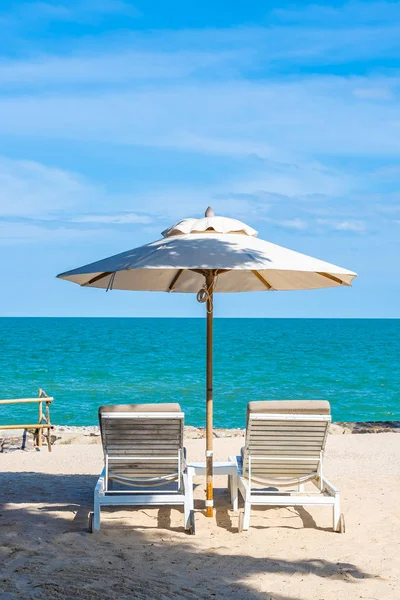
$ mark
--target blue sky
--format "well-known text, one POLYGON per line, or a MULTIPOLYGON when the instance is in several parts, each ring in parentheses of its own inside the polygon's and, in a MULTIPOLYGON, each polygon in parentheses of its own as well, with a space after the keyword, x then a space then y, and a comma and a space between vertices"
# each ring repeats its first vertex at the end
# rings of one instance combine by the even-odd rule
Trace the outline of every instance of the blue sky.
POLYGON ((271 2, 183 2, 103 0, 2 1, 0 9, 0 251, 2 268, 0 315, 57 315, 202 316, 203 310, 192 296, 86 290, 54 278, 57 273, 159 238, 161 231, 182 217, 201 215, 210 203, 216 212, 242 219, 259 230, 260 237, 359 272, 353 288, 304 292, 221 295, 216 302, 216 316, 331 317, 400 317, 400 277, 400 2, 299 3, 271 2))

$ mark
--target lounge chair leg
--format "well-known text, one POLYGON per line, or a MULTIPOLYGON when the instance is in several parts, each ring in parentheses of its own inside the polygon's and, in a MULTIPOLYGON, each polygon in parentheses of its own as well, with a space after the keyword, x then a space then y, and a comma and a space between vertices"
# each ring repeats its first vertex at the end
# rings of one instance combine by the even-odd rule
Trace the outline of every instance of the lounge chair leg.
POLYGON ((231 498, 231 502, 233 510, 236 511, 238 510, 238 477, 236 472, 234 475, 230 475, 228 478, 229 482, 229 486, 231 498))
POLYGON ((189 466, 186 471, 183 475, 184 497, 185 495, 184 504, 184 526, 185 530, 191 529, 191 514, 194 510, 193 489, 193 475, 192 470, 189 466))
POLYGON ((185 530, 188 530, 190 527, 190 506, 187 498, 185 498, 184 505, 184 526, 185 530))
POLYGON ((244 511, 243 526, 243 530, 247 530, 249 529, 250 521, 250 517, 251 505, 250 501, 248 497, 246 497, 244 505, 244 511))
POLYGON ((333 507, 333 530, 336 532, 340 531, 340 519, 341 515, 340 510, 340 497, 341 496, 337 495, 335 497, 335 501, 333 507))
POLYGON ((100 509, 100 505, 99 500, 95 493, 94 501, 94 505, 93 522, 92 520, 93 526, 92 525, 93 531, 97 531, 100 530, 100 522, 101 518, 100 509))

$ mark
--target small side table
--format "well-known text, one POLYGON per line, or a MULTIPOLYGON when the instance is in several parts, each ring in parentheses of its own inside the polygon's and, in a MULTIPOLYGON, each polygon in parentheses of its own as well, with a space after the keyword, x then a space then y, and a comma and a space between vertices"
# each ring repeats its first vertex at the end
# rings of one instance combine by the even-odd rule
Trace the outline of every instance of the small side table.
MULTIPOLYGON (((230 492, 232 508, 236 511, 238 510, 238 482, 237 463, 232 461, 226 461, 222 462, 213 462, 213 475, 217 476, 224 475, 228 475, 228 488, 230 492)), ((206 462, 190 462, 187 466, 193 469, 193 476, 206 476, 206 462)))

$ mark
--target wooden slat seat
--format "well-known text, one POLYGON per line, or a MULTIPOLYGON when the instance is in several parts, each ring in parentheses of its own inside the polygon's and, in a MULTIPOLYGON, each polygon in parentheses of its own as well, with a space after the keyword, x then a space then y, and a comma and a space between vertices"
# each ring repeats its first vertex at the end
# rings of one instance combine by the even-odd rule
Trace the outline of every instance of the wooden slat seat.
POLYGON ((330 503, 334 509, 334 529, 338 530, 340 513, 339 492, 323 476, 323 457, 331 418, 329 401, 260 401, 249 403, 247 410, 247 421, 245 446, 237 460, 239 475, 239 488, 245 501, 244 524, 243 528, 247 529, 249 525, 251 504, 285 505, 330 503), (307 496, 292 498, 292 491, 282 493, 282 497, 277 497, 277 490, 296 487, 296 492, 303 492, 306 481, 314 483, 323 498, 312 502, 307 496))
POLYGON ((101 475, 95 490, 93 529, 100 529, 100 507, 113 505, 180 504, 184 506, 185 529, 193 528, 193 495, 192 470, 186 467, 183 444, 184 416, 178 403, 162 404, 111 405, 99 407, 99 418, 105 463, 105 468, 101 475), (114 483, 124 488, 115 490, 114 483))
POLYGON ((179 404, 173 403, 154 405, 143 404, 102 406, 99 410, 99 415, 102 439, 107 465, 108 479, 120 479, 123 474, 125 484, 138 485, 143 485, 147 476, 149 485, 157 485, 167 480, 178 480, 183 464, 183 416, 179 404), (114 459, 121 456, 135 458, 131 461, 119 461, 114 459), (165 460, 167 456, 175 458, 165 460), (145 457, 138 462, 138 457, 145 457), (166 415, 160 418, 160 414, 166 415), (147 459, 152 456, 152 460, 147 459))

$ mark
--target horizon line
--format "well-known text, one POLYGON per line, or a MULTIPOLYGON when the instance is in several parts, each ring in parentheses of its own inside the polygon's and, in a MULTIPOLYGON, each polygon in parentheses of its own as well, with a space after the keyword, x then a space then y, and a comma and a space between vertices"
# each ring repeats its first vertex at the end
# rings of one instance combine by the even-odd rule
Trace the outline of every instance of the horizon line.
MULTIPOLYGON (((49 316, 39 315, 0 315, 0 319, 87 319, 195 319, 202 320, 206 317, 200 316, 140 316, 118 315, 97 315, 93 316, 81 315, 53 315, 49 316)), ((232 319, 251 320, 259 319, 280 320, 399 320, 400 318, 395 316, 365 317, 354 317, 350 316, 332 317, 328 316, 324 317, 316 317, 312 316, 302 317, 293 317, 289 316, 285 317, 263 316, 227 316, 223 317, 219 316, 214 316, 214 320, 232 319)))

